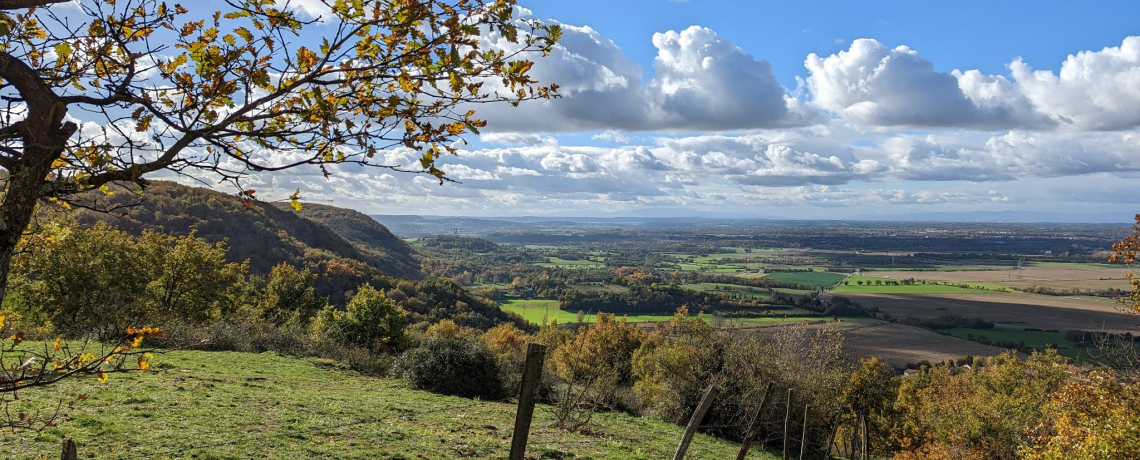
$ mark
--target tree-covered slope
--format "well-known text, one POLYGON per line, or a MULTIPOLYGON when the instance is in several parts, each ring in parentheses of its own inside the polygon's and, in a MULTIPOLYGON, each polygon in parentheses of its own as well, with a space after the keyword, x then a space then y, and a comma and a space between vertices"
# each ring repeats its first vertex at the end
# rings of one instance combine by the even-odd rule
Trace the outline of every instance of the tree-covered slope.
MULTIPOLYGON (((413 249, 374 219, 358 211, 320 204, 304 203, 298 214, 306 218, 323 224, 339 236, 349 242, 364 255, 386 267, 385 273, 402 277, 418 277, 420 270, 420 263, 413 255, 413 249)), ((287 211, 293 211, 289 204, 280 203, 275 206, 287 211)))
POLYGON ((233 261, 249 260, 251 271, 263 274, 279 262, 288 262, 300 265, 302 260, 317 258, 347 258, 366 262, 387 275, 399 277, 418 277, 419 271, 411 250, 395 237, 383 238, 387 230, 378 224, 363 230, 357 219, 316 217, 355 213, 323 205, 323 211, 301 211, 307 215, 314 215, 313 219, 303 217, 288 207, 284 209, 267 203, 255 202, 247 205, 236 196, 204 188, 190 187, 168 182, 155 181, 141 195, 117 186, 113 195, 106 196, 99 192, 91 192, 88 197, 99 210, 120 207, 112 212, 96 212, 85 209, 76 209, 75 216, 81 225, 91 225, 101 220, 128 232, 137 233, 149 229, 182 236, 192 232, 211 242, 226 240, 229 247, 228 258, 233 261), (362 250, 324 223, 334 223, 339 228, 352 228, 366 249, 362 250), (342 222, 353 221, 351 226, 342 222))

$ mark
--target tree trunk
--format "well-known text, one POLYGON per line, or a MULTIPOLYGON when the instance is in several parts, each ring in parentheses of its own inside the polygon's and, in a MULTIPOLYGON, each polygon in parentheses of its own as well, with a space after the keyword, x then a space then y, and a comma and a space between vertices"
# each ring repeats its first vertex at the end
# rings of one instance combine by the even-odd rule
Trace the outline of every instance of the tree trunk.
MULTIPOLYGON (((9 177, 4 181, 3 200, 0 204, 0 303, 6 295, 11 260, 24 233, 27 229, 34 215, 39 200, 41 187, 45 186, 45 177, 50 171, 50 165, 55 156, 43 165, 34 165, 9 171, 9 177)), ((38 149, 29 147, 26 151, 31 152, 38 149)))

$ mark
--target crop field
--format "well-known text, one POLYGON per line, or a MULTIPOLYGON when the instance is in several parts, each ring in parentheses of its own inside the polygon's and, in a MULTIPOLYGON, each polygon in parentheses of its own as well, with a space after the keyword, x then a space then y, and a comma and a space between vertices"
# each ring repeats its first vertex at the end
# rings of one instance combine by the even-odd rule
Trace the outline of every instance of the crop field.
MULTIPOLYGON (((559 301, 552 299, 512 299, 501 304, 500 308, 505 311, 513 312, 520 315, 527 321, 534 324, 542 324, 544 317, 547 321, 555 320, 560 324, 578 323, 577 312, 564 311, 560 309, 559 301)), ((810 316, 801 310, 757 310, 755 316, 733 317, 724 318, 724 322, 735 323, 768 323, 817 321, 822 318, 815 316, 810 316)), ((645 322, 662 322, 669 321, 673 315, 664 312, 657 314, 640 314, 618 315, 623 316, 630 322, 640 323, 645 322)), ((584 318, 583 322, 587 323, 595 321, 595 314, 588 311, 584 318)), ((713 315, 707 313, 703 316, 709 321, 713 321, 713 315)))
POLYGON ((999 285, 982 283, 963 283, 965 287, 957 285, 959 283, 945 284, 941 282, 929 281, 925 283, 891 285, 874 283, 888 280, 895 281, 908 278, 897 278, 876 277, 861 275, 857 275, 849 278, 834 288, 831 292, 840 293, 895 294, 964 294, 999 293, 1003 291, 1004 287, 999 285))
POLYGON ((886 273, 877 276, 896 279, 936 280, 941 281, 994 284, 1007 286, 1017 289, 1025 289, 1034 286, 1042 286, 1060 290, 1073 289, 1091 290, 1112 289, 1129 289, 1126 273, 1140 271, 1135 268, 1097 264, 1042 263, 1017 269, 1012 269, 989 271, 901 271, 886 273))
POLYGON ((993 329, 985 330, 962 328, 949 329, 945 331, 956 337, 961 338, 976 337, 984 337, 992 342, 1001 342, 1024 343, 1027 347, 1042 348, 1048 345, 1055 345, 1061 355, 1075 359, 1088 358, 1086 347, 1067 341, 1064 336, 1064 332, 1026 331, 1022 328, 999 326, 993 329))
POLYGON ((776 272, 768 274, 767 277, 778 280, 783 282, 800 284, 804 285, 822 287, 830 287, 843 280, 846 276, 842 274, 818 271, 810 272, 776 272))
MULTIPOLYGON (((849 352, 854 356, 862 358, 878 357, 892 366, 900 367, 925 360, 932 362, 937 362, 969 356, 991 356, 1000 354, 1006 350, 982 344, 921 328, 867 318, 845 318, 838 321, 828 320, 806 323, 809 329, 836 329, 844 335, 849 352)), ((765 325, 748 325, 748 330, 761 334, 773 333, 779 329, 765 325)))
POLYGON ((1031 327, 1043 329, 1056 329, 1062 331, 1074 329, 1097 331, 1131 332, 1140 326, 1140 317, 1125 314, 1113 300, 1100 298, 1035 295, 1021 293, 925 295, 851 293, 843 294, 867 307, 875 307, 897 318, 931 318, 951 314, 967 317, 976 317, 1013 327, 1031 327))
POLYGON ((895 366, 901 366, 926 360, 932 362, 937 362, 969 356, 990 356, 1000 354, 1006 350, 942 334, 925 329, 896 323, 878 322, 867 326, 857 327, 844 331, 848 345, 853 353, 859 356, 875 356, 895 366))
POLYGON ((605 265, 599 261, 589 260, 571 260, 554 257, 548 257, 546 263, 537 263, 536 265, 544 267, 557 268, 582 269, 601 269, 605 268, 605 265))
POLYGON ((681 287, 692 290, 703 291, 708 291, 738 295, 754 298, 766 299, 771 297, 771 293, 770 289, 757 287, 732 284, 714 283, 696 283, 694 284, 683 284, 681 287))
POLYGON ((568 287, 576 291, 585 292, 622 294, 630 291, 628 287, 616 284, 587 284, 583 283, 569 286, 568 287))

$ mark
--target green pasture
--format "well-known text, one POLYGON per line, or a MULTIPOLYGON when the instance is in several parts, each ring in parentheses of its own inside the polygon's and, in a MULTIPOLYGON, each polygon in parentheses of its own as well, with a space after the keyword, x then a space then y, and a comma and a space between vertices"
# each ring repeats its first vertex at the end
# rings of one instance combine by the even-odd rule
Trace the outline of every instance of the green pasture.
POLYGON ((898 294, 963 294, 996 293, 1003 292, 1006 288, 998 285, 979 283, 960 283, 970 287, 958 287, 959 283, 949 284, 941 284, 942 282, 929 281, 925 284, 917 283, 910 285, 874 285, 874 281, 885 281, 889 279, 862 275, 855 275, 836 286, 832 291, 838 293, 898 294), (864 285, 859 285, 860 280, 864 285))
MULTIPOLYGON (((577 323, 577 311, 564 311, 560 309, 559 302, 553 299, 514 299, 505 302, 500 305, 501 310, 517 313, 527 321, 534 324, 542 324, 544 316, 548 321, 555 320, 560 324, 577 323)), ((753 323, 796 322, 817 320, 824 319, 819 316, 806 315, 800 310, 786 312, 774 310, 759 310, 756 316, 724 318, 729 322, 753 323), (762 314, 769 311, 771 314, 762 314)), ((672 319, 673 313, 659 313, 657 314, 636 314, 622 315, 630 322, 664 322, 672 319)), ((595 313, 587 312, 583 321, 588 323, 595 321, 595 313)), ((710 321, 713 317, 712 313, 705 313, 704 318, 710 321)))
MULTIPOLYGON (((111 375, 106 383, 98 383, 94 376, 80 376, 46 388, 21 390, 19 399, 5 407, 15 413, 35 414, 54 411, 60 401, 76 401, 76 395, 86 395, 72 410, 65 407, 57 426, 39 430, 7 431, 0 439, 0 457, 12 459, 60 458, 61 439, 74 439, 82 459, 296 459, 300 458, 431 459, 507 458, 518 403, 511 401, 494 402, 439 395, 409 388, 403 380, 362 376, 333 361, 287 357, 271 353, 172 351, 159 354, 152 371, 111 375)), ((658 459, 671 457, 684 427, 614 411, 595 413, 589 430, 571 432, 557 429, 550 405, 539 405, 535 410, 527 452, 534 458, 658 459)), ((698 432, 692 443, 690 458, 732 458, 740 445, 698 432)), ((775 458, 755 448, 749 459, 775 458)))
POLYGON ((836 273, 817 271, 810 272, 774 272, 767 275, 767 278, 774 279, 782 282, 829 288, 844 279, 847 275, 836 273))

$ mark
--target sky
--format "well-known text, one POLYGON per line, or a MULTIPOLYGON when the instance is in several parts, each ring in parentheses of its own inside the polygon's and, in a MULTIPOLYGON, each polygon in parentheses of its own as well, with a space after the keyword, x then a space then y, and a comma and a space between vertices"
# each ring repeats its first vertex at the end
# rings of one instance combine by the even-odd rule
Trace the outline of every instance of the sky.
MULTIPOLYGON (((287 194, 300 187, 307 200, 354 208, 372 214, 610 216, 710 216, 714 217, 857 218, 982 211, 1059 212, 1102 222, 1107 215, 1126 221, 1140 209, 1135 183, 1140 174, 1140 25, 1139 2, 919 2, 913 1, 833 2, 520 0, 519 17, 563 25, 565 35, 549 58, 537 58, 532 74, 542 83, 559 83, 564 98, 509 106, 479 106, 489 126, 463 146, 460 155, 443 159, 443 169, 458 182, 440 185, 429 177, 343 167, 327 179, 312 171, 258 176, 255 183, 266 195, 287 194)), ((416 152, 386 151, 387 164, 415 164, 416 152)), ((488 35, 483 42, 494 47, 498 37, 488 35)))

